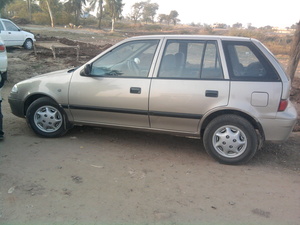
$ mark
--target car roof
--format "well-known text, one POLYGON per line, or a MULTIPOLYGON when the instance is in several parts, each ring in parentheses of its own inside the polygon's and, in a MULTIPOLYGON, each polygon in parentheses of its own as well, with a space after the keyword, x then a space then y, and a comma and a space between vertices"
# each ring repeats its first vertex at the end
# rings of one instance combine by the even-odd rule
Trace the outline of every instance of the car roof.
POLYGON ((252 38, 244 37, 226 36, 208 35, 146 35, 144 36, 139 36, 128 38, 131 39, 165 39, 163 38, 170 39, 188 39, 209 40, 221 40, 240 41, 250 41, 251 39, 252 38))

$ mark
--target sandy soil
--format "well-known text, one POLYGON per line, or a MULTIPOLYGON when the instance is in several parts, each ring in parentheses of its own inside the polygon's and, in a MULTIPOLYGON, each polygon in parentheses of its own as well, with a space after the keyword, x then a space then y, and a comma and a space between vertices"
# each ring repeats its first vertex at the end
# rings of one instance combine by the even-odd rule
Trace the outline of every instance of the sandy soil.
MULTIPOLYGON (((10 113, 7 97, 13 84, 31 76, 76 65, 87 60, 90 56, 83 54, 79 63, 61 54, 57 60, 53 60, 50 52, 39 52, 36 57, 32 52, 21 49, 9 49, 9 80, 3 91, 4 100, 3 107, 6 138, 0 145, 0 224, 273 224, 300 224, 300 132, 294 132, 288 141, 282 144, 268 143, 247 165, 237 166, 220 165, 207 155, 200 140, 157 134, 142 133, 104 128, 84 127, 76 127, 61 138, 53 139, 46 139, 38 137, 29 129, 24 119, 17 118, 10 113)), ((294 97, 297 103, 297 93, 294 97)))

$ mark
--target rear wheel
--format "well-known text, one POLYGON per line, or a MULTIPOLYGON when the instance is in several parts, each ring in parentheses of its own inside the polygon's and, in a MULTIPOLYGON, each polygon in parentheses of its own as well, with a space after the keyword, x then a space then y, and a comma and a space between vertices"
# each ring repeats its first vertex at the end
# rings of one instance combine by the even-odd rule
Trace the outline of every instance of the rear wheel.
POLYGON ((256 132, 252 124, 245 119, 239 116, 233 115, 223 115, 225 116, 220 116, 211 121, 206 128, 204 134, 203 141, 206 151, 215 159, 221 163, 226 164, 239 164, 244 163, 248 161, 253 157, 257 150, 259 145, 259 140, 256 132))
POLYGON ((67 129, 67 122, 65 114, 63 110, 51 99, 47 97, 42 98, 38 99, 31 104, 28 109, 26 115, 27 121, 30 126, 36 134, 46 137, 57 137, 62 135, 66 133, 67 129))

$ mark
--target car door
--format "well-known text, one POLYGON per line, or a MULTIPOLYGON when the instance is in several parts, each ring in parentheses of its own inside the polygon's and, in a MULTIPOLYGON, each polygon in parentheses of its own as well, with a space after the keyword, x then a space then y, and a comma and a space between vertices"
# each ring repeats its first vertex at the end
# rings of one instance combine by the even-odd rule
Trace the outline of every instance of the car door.
POLYGON ((226 57, 230 79, 231 79, 231 93, 229 106, 233 108, 241 108, 248 112, 251 115, 255 117, 259 120, 265 120, 274 119, 276 116, 282 93, 282 82, 277 72, 273 66, 254 43, 249 41, 241 42, 243 41, 223 41, 224 51, 226 57))
POLYGON ((24 41, 24 36, 23 32, 21 32, 20 28, 15 25, 15 24, 8 20, 2 20, 2 21, 4 28, 5 29, 1 30, 1 36, 6 46, 12 46, 23 45, 24 41))
POLYGON ((229 85, 229 81, 224 79, 220 58, 218 50, 218 45, 216 41, 184 40, 167 40, 162 57, 160 66, 157 72, 157 77, 153 79, 151 86, 149 106, 150 121, 152 129, 166 130, 176 132, 194 134, 199 133, 199 123, 204 114, 217 107, 228 105, 229 85))
POLYGON ((69 97, 69 106, 75 121, 82 123, 95 124, 104 124, 120 126, 149 128, 148 107, 149 91, 151 80, 149 76, 152 65, 152 61, 156 52, 160 40, 137 40, 123 43, 105 54, 85 67, 90 69, 91 71, 89 76, 83 75, 80 71, 76 71, 73 76, 70 84, 69 97))

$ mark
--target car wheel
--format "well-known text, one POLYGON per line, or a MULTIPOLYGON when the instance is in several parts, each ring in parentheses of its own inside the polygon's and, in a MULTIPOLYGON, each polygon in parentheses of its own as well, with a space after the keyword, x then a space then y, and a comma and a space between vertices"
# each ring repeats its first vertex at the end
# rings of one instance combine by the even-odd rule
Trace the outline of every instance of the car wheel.
POLYGON ((249 121, 239 116, 233 115, 224 115, 216 118, 209 123, 204 132, 203 140, 204 146, 209 155, 221 163, 226 164, 240 164, 245 163, 251 159, 257 151, 259 144, 259 140, 256 131, 249 121))
POLYGON ((62 135, 66 133, 67 129, 67 122, 65 114, 63 110, 51 99, 47 97, 43 97, 36 100, 30 105, 27 111, 26 116, 28 123, 35 133, 41 136, 48 137, 57 137, 62 135))
POLYGON ((23 45, 25 49, 30 50, 33 48, 33 41, 30 39, 26 39, 23 45))

